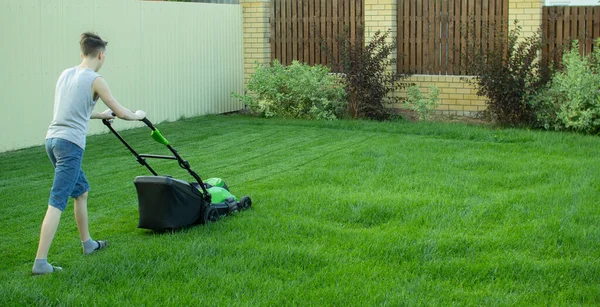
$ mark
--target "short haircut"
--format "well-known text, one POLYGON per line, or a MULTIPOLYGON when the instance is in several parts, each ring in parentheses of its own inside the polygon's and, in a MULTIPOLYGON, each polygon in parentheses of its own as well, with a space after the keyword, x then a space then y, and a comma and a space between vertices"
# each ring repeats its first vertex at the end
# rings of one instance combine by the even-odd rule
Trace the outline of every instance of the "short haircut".
POLYGON ((108 42, 101 39, 97 34, 90 32, 86 32, 82 34, 81 33, 80 44, 81 51, 84 56, 96 56, 102 51, 104 51, 108 42))

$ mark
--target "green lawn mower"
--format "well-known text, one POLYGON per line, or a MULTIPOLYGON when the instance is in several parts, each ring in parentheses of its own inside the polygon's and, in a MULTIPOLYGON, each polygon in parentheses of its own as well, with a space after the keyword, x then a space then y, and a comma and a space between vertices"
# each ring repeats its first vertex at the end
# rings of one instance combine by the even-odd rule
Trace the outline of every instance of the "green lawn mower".
POLYGON ((138 195, 139 213, 139 228, 149 229, 157 231, 183 228, 194 225, 217 221, 221 217, 239 211, 249 209, 252 205, 251 197, 246 196, 238 198, 232 194, 223 180, 219 178, 210 178, 203 181, 198 174, 191 169, 189 163, 181 158, 178 153, 161 134, 148 119, 141 120, 152 130, 151 136, 155 141, 165 146, 172 152, 173 156, 145 154, 138 154, 119 134, 112 126, 112 120, 103 119, 103 122, 109 129, 132 153, 140 164, 145 166, 154 176, 139 176, 135 178, 134 183, 138 195), (153 168, 146 162, 147 158, 176 160, 180 167, 184 168, 194 178, 196 182, 189 182, 167 176, 159 176, 153 168))

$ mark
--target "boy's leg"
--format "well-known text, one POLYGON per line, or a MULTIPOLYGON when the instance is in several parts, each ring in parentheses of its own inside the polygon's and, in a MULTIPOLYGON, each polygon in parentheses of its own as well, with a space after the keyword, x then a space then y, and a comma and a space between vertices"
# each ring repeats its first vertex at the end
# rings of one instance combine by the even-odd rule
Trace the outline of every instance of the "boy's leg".
POLYGON ((47 259, 49 249, 54 237, 57 230, 59 224, 62 211, 54 207, 49 205, 44 219, 42 225, 40 235, 40 239, 36 256, 37 259, 47 259))
POLYGON ((50 265, 47 261, 48 252, 58 227, 62 211, 52 206, 49 205, 44 219, 42 225, 40 233, 40 239, 32 272, 35 275, 47 274, 63 269, 50 265))
POLYGON ((84 254, 90 254, 100 249, 104 248, 108 245, 106 241, 96 241, 92 239, 89 232, 88 213, 87 208, 88 192, 90 188, 87 180, 83 171, 80 169, 78 181, 71 196, 74 198, 74 209, 75 217, 81 240, 84 254))
POLYGON ((81 242, 85 242, 90 240, 87 207, 87 200, 88 192, 86 192, 81 195, 75 198, 74 203, 74 212, 77 226, 79 231, 81 242))
POLYGON ((41 228, 37 254, 32 271, 33 274, 45 274, 50 273, 60 268, 52 266, 47 262, 47 258, 49 249, 57 230, 62 212, 66 207, 69 195, 76 185, 78 174, 80 170, 83 150, 78 147, 74 144, 65 140, 56 138, 46 140, 46 149, 48 156, 55 168, 55 172, 53 184, 50 194, 47 211, 41 228))

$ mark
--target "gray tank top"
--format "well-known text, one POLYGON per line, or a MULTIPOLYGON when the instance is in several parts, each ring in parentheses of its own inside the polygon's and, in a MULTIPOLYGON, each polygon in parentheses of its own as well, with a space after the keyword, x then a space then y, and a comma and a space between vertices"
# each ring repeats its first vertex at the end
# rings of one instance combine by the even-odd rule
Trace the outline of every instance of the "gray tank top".
POLYGON ((53 120, 50 125, 47 132, 46 139, 53 138, 61 138, 70 141, 85 150, 86 136, 88 129, 88 122, 91 117, 96 101, 92 97, 91 90, 92 82, 101 75, 88 68, 73 67, 62 72, 57 82, 55 93, 53 120))

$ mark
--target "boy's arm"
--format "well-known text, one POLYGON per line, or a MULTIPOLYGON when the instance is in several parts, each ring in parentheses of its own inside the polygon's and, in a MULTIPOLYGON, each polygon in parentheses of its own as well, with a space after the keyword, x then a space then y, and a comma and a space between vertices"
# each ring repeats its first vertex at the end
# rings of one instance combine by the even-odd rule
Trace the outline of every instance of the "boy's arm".
POLYGON ((100 98, 110 109, 105 111, 101 113, 96 113, 92 114, 92 118, 106 118, 107 115, 112 115, 108 113, 113 113, 119 118, 126 120, 141 120, 145 118, 146 114, 144 111, 139 110, 135 112, 135 113, 124 107, 114 98, 105 80, 101 77, 97 77, 92 84, 92 92, 97 93, 100 98))

